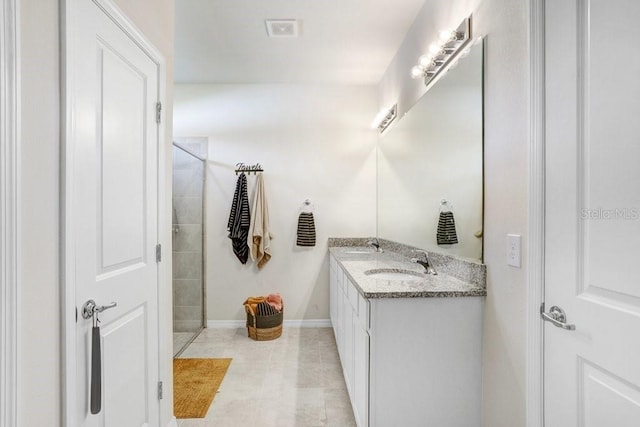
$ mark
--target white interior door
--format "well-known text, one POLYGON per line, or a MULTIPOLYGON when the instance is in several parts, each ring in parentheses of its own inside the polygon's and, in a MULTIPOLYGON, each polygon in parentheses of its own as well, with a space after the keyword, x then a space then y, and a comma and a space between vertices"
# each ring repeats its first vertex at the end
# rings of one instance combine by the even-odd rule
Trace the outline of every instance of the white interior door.
POLYGON ((565 330, 546 322, 544 331, 545 353, 544 367, 545 421, 547 427, 588 426, 640 427, 640 281, 637 267, 640 257, 640 109, 640 3, 636 0, 551 0, 546 2, 546 159, 545 302, 547 311, 554 305, 565 310, 568 324, 575 324, 575 331, 565 330))
POLYGON ((155 426, 159 425, 158 378, 158 269, 155 250, 158 239, 158 125, 156 121, 156 104, 158 100, 159 67, 123 28, 92 0, 68 0, 66 18, 67 129, 66 148, 66 237, 65 250, 68 279, 75 289, 75 305, 78 310, 75 326, 75 346, 66 345, 75 354, 67 356, 67 370, 71 360, 75 357, 75 384, 69 379, 67 399, 73 399, 67 407, 74 425, 119 427, 132 426, 155 426), (101 363, 92 366, 92 320, 82 318, 82 306, 89 300, 94 300, 97 305, 118 304, 99 314, 101 363), (101 375, 101 397, 93 396, 100 412, 92 414, 90 391, 93 373, 95 382, 98 371, 101 375))

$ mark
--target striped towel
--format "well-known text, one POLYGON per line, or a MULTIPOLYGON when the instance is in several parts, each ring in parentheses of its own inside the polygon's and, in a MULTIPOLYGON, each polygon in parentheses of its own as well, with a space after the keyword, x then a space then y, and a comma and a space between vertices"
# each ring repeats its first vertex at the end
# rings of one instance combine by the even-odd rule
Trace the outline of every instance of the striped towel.
POLYGON ((242 173, 238 178, 235 191, 230 214, 228 224, 229 237, 232 241, 233 252, 243 265, 247 263, 249 252, 249 248, 247 244, 247 240, 249 232, 250 220, 250 215, 248 199, 246 174, 242 173))
POLYGON ((440 212, 438 224, 437 229, 437 245, 452 244, 457 244, 458 242, 455 225, 454 217, 451 211, 445 212, 440 212))
POLYGON ((314 219, 313 213, 309 212, 302 212, 299 216, 298 222, 297 233, 297 246, 310 247, 315 246, 316 242, 316 235, 314 219))
POLYGON ((281 312, 279 311, 268 303, 266 302, 262 302, 257 305, 257 316, 269 316, 276 315, 281 312))

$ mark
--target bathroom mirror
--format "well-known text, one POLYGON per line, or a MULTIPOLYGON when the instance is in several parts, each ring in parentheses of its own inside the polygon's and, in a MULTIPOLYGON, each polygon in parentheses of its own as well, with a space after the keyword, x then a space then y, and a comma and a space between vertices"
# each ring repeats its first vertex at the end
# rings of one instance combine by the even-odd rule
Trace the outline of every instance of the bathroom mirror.
POLYGON ((480 40, 472 46, 470 52, 436 82, 404 116, 398 118, 380 138, 378 146, 378 237, 416 247, 477 260, 482 260, 483 200, 483 48, 480 40), (441 227, 441 243, 451 236, 451 215, 454 221, 457 244, 438 244, 437 237, 439 219, 443 220, 441 227))

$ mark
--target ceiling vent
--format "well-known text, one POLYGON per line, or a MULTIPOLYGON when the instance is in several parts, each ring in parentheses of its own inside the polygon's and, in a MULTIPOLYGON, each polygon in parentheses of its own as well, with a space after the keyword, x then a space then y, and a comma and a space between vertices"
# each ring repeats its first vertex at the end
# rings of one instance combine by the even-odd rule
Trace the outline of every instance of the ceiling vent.
POLYGON ((293 38, 298 37, 299 33, 299 25, 298 20, 294 19, 266 19, 265 22, 268 36, 278 38, 286 37, 293 38))

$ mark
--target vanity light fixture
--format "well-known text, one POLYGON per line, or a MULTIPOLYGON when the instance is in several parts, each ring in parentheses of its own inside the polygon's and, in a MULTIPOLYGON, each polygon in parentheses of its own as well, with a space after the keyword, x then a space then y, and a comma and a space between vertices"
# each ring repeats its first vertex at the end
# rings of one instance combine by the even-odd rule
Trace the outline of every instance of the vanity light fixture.
POLYGON ((377 129, 381 134, 393 121, 397 115, 397 104, 394 104, 392 107, 383 109, 377 114, 372 123, 372 128, 377 129))
POLYGON ((456 58, 463 52, 466 52, 467 46, 471 40, 471 17, 464 19, 457 29, 452 31, 446 30, 440 32, 439 37, 439 42, 435 42, 430 45, 428 53, 419 57, 418 62, 411 70, 411 76, 415 79, 424 78, 425 85, 428 86, 443 72, 447 70, 456 62, 456 58))

